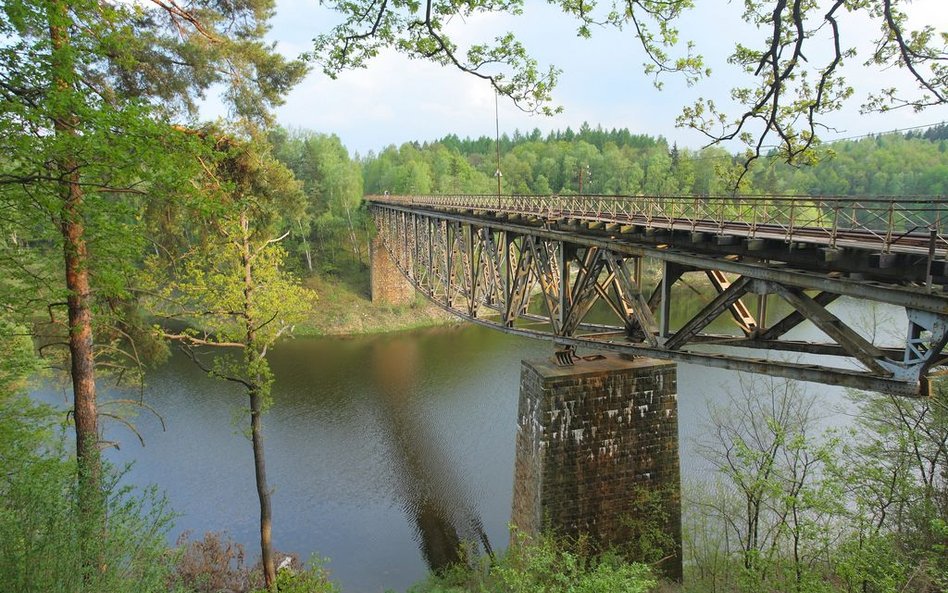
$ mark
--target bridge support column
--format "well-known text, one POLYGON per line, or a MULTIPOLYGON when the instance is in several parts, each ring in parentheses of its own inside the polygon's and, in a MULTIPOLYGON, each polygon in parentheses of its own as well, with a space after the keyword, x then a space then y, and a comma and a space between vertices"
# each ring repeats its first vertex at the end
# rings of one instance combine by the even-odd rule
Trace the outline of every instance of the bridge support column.
POLYGON ((598 550, 614 547, 627 553, 631 560, 656 560, 641 557, 643 538, 661 532, 665 545, 658 558, 668 557, 660 566, 667 578, 681 580, 681 515, 677 417, 677 376, 675 363, 642 358, 632 360, 609 356, 595 361, 578 360, 572 367, 558 367, 551 361, 522 361, 512 523, 531 536, 546 528, 565 536, 587 535, 598 550))
POLYGON ((374 236, 370 243, 370 274, 371 298, 373 303, 381 303, 395 305, 406 305, 414 301, 415 289, 399 270, 396 266, 379 236, 374 236))

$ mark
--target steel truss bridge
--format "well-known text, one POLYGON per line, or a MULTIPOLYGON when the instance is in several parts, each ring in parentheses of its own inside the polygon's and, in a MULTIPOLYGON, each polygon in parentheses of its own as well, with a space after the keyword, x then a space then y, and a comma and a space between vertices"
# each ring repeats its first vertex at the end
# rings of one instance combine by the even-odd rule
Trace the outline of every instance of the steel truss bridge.
POLYGON ((553 340, 559 346, 558 358, 568 365, 573 348, 584 347, 903 395, 927 394, 929 376, 947 364, 948 322, 948 232, 948 198, 865 199, 786 196, 724 197, 419 195, 366 197, 382 241, 399 269, 421 293, 456 316, 514 334, 553 340), (904 309, 905 332, 902 344, 880 346, 827 308, 842 296, 904 309), (673 300, 694 275, 705 276, 713 289, 698 311, 682 323, 672 323, 673 300), (826 336, 821 342, 787 339, 787 333, 808 320, 826 336), (718 317, 730 318, 737 328, 730 334, 713 333, 708 328, 718 317), (614 321, 601 324, 604 309, 614 321))

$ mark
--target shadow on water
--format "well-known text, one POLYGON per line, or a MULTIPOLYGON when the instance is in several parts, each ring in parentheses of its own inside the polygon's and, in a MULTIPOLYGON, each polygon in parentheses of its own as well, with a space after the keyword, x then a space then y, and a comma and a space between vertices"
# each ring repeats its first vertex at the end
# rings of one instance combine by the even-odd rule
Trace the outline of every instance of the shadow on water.
POLYGON ((461 548, 462 542, 471 547, 482 544, 489 554, 491 549, 478 512, 467 502, 472 498, 466 493, 455 463, 451 463, 424 421, 424 410, 419 410, 413 397, 422 361, 417 339, 395 339, 375 342, 371 349, 371 367, 380 396, 377 401, 382 418, 383 430, 391 444, 392 463, 397 465, 395 490, 404 511, 414 523, 415 539, 429 568, 437 571, 462 561, 461 548))

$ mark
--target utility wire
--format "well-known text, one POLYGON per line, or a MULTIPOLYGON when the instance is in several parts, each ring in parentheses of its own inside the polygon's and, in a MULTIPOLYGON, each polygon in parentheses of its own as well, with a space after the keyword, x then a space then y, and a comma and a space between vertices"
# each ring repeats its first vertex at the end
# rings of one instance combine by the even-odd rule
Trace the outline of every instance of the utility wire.
POLYGON ((836 142, 859 139, 878 136, 882 136, 897 133, 902 133, 922 129, 932 128, 938 126, 942 126, 946 125, 947 121, 943 121, 936 123, 932 123, 881 132, 877 132, 831 139, 826 141, 827 144, 831 144, 836 142))
MULTIPOLYGON (((883 136, 946 125, 947 121, 940 121, 942 122, 932 123, 880 132, 872 132, 856 135, 837 138, 823 141, 822 145, 829 145, 841 142, 860 139, 883 136)), ((724 160, 740 158, 737 154, 733 155, 729 154, 727 155, 715 155, 691 157, 690 162, 709 160, 724 160)), ((759 159, 776 159, 782 156, 778 153, 776 154, 761 154, 759 159)), ((762 150, 776 149, 780 145, 766 145, 761 147, 762 150)))

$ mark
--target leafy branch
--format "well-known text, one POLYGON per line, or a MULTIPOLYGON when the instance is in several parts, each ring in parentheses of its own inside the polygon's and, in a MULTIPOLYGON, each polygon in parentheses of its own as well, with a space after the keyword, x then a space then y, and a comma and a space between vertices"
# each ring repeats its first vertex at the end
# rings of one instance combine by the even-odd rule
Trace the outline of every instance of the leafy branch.
MULTIPOLYGON (((902 5, 909 0, 834 0, 827 5, 807 0, 746 0, 742 19, 766 33, 758 44, 737 43, 728 62, 741 66, 750 83, 731 89, 731 103, 723 107, 704 97, 683 108, 675 123, 703 134, 710 146, 737 141, 745 147, 741 170, 734 175, 734 188, 739 187, 756 160, 768 152, 790 164, 813 164, 822 156, 820 134, 835 130, 827 120, 855 94, 843 75, 846 60, 857 56, 840 27, 843 13, 863 13, 880 23, 881 34, 869 64, 906 69, 921 92, 918 96, 903 96, 904 89, 889 88, 872 95, 862 109, 880 111, 908 106, 918 110, 945 103, 948 96, 948 36, 930 26, 909 31, 902 5), (810 57, 818 51, 827 55, 821 60, 810 57)), ((485 2, 436 0, 400 3, 383 0, 322 0, 345 17, 340 25, 315 39, 313 51, 304 57, 319 62, 327 74, 334 78, 345 69, 363 67, 387 46, 412 58, 426 59, 482 78, 525 111, 547 113, 560 111, 549 106, 559 72, 553 67, 542 73, 523 45, 510 32, 488 44, 471 44, 465 58, 445 31, 452 18, 491 13, 522 14, 523 0, 502 0, 485 2)), ((661 89, 663 74, 680 75, 691 86, 711 73, 692 42, 685 43, 682 55, 673 56, 671 50, 679 45, 678 21, 693 5, 693 0, 613 0, 600 4, 595 0, 548 0, 578 21, 578 37, 589 38, 595 28, 631 28, 647 59, 642 68, 661 89)))

